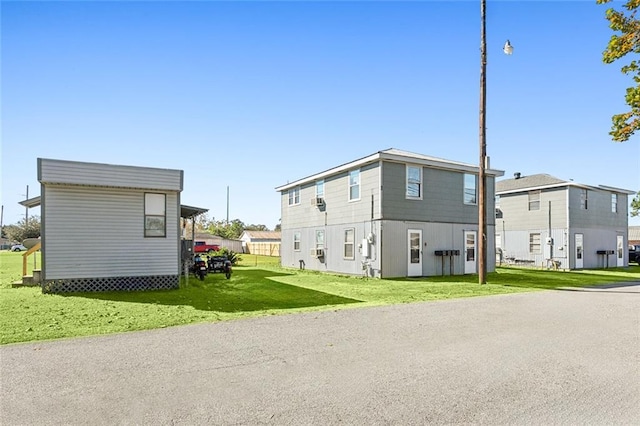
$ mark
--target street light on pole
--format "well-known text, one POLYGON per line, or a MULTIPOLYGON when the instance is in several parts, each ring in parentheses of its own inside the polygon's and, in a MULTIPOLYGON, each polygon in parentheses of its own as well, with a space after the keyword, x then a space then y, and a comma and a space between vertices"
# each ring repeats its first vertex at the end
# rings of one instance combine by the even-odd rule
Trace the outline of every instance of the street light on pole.
MULTIPOLYGON (((480 89, 479 126, 479 171, 478 178, 479 182, 478 221, 479 232, 478 241, 478 265, 479 284, 486 284, 487 237, 486 185, 486 168, 489 166, 486 151, 486 67, 487 63, 486 44, 486 0, 481 0, 481 56, 480 89)), ((513 47, 508 39, 503 48, 504 54, 511 55, 513 52, 513 47)))

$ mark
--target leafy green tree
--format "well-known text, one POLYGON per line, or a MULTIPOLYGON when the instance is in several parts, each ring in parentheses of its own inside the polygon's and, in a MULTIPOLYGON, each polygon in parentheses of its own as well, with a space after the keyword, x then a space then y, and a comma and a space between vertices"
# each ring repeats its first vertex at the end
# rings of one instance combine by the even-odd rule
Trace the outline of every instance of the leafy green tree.
POLYGON ((640 215, 640 191, 638 191, 635 197, 632 199, 631 204, 631 211, 630 213, 631 217, 635 217, 640 215))
POLYGON ((13 241, 21 242, 28 238, 36 238, 40 237, 40 220, 39 216, 30 216, 27 222, 23 217, 17 224, 4 227, 4 231, 6 234, 7 238, 13 241))
POLYGON ((249 224, 251 225, 246 225, 244 229, 246 231, 269 231, 268 227, 266 225, 260 224, 257 225, 253 224, 249 224))
MULTIPOLYGON (((614 32, 610 39, 607 47, 603 54, 603 62, 610 64, 624 57, 628 54, 640 54, 640 22, 636 17, 636 13, 640 4, 640 0, 627 0, 618 11, 612 7, 606 9, 606 18, 609 22, 609 26, 614 32)), ((632 59, 620 69, 624 74, 631 75, 635 85, 626 89, 625 101, 630 108, 628 112, 612 115, 612 129, 609 133, 616 142, 626 142, 640 127, 640 68, 637 60, 632 59)), ((613 0, 596 0, 598 4, 610 4, 613 0)))
POLYGON ((214 220, 210 221, 207 230, 211 234, 219 236, 226 239, 236 239, 240 237, 245 228, 244 223, 238 219, 235 219, 229 222, 225 221, 216 221, 214 220))

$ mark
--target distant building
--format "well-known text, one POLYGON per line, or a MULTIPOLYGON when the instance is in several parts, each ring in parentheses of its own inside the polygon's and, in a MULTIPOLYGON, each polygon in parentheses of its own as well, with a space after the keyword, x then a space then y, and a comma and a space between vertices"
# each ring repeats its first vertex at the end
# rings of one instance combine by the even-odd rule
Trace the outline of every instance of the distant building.
POLYGON ((242 241, 242 249, 243 253, 258 254, 270 256, 280 256, 281 236, 281 231, 261 231, 245 230, 241 235, 239 239, 242 241))
POLYGON ((526 176, 517 174, 511 179, 500 180, 496 184, 496 227, 495 231, 496 247, 504 262, 553 267, 564 269, 600 268, 628 265, 628 197, 633 191, 601 185, 592 186, 564 180, 545 174, 526 176))

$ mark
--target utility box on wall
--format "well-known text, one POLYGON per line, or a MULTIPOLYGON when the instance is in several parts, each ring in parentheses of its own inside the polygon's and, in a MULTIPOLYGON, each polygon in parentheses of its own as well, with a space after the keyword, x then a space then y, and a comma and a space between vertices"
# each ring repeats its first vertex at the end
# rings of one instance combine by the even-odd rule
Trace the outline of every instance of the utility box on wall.
POLYGON ((547 237, 545 242, 543 251, 544 253, 544 258, 547 259, 552 259, 553 257, 553 238, 549 237, 547 237))

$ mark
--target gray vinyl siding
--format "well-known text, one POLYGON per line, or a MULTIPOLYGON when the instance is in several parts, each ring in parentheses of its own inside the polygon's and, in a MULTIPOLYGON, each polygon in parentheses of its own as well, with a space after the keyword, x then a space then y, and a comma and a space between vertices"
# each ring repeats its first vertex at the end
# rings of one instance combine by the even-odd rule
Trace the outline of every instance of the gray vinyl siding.
MULTIPOLYGON (((377 236, 378 222, 368 222, 346 223, 337 225, 317 226, 287 229, 282 229, 282 236, 280 253, 281 257, 281 266, 295 268, 300 268, 300 260, 304 261, 306 269, 355 275, 363 275, 365 272, 363 268, 363 261, 366 261, 359 246, 364 238, 371 233, 377 236), (317 230, 323 230, 325 234, 325 257, 321 260, 310 255, 310 250, 315 247, 315 234, 317 230), (347 229, 354 229, 354 259, 344 259, 344 234, 347 229), (296 232, 300 232, 300 250, 293 250, 293 237, 296 232)), ((368 267, 373 271, 379 271, 379 256, 377 240, 372 246, 372 253, 368 267)))
MULTIPOLYGON (((478 204, 464 204, 464 172, 422 167, 422 199, 406 199, 406 167, 408 163, 404 164, 391 162, 383 162, 382 184, 383 218, 390 220, 406 220, 451 223, 478 223, 478 204)), ((494 178, 487 175, 487 224, 491 225, 495 223, 494 213, 494 178)))
MULTIPOLYGON (((602 268, 607 266, 605 257, 596 253, 600 250, 611 250, 616 251, 617 235, 624 235, 624 240, 623 244, 624 252, 624 265, 628 267, 627 232, 623 229, 616 230, 612 229, 576 228, 572 228, 569 240, 569 251, 571 259, 570 267, 575 269, 575 234, 583 234, 583 269, 594 268, 602 268)), ((616 255, 609 255, 609 267, 616 267, 616 255)))
POLYGON ((44 184, 57 184, 114 187, 181 191, 183 183, 183 171, 179 170, 128 166, 79 162, 38 158, 38 180, 44 184))
POLYGON ((179 193, 174 191, 155 191, 166 193, 166 238, 144 238, 144 190, 74 186, 43 185, 43 250, 46 254, 44 276, 45 280, 134 276, 179 275, 178 253, 179 241, 179 193))
POLYGON ((580 188, 574 187, 569 188, 570 223, 572 228, 582 227, 585 228, 607 228, 628 227, 628 195, 620 193, 618 195, 618 213, 611 212, 611 195, 613 192, 602 190, 598 190, 588 189, 588 208, 585 210, 581 208, 581 192, 580 188))
MULTIPOLYGON (((435 254, 435 250, 460 250, 460 256, 453 256, 453 275, 459 275, 464 274, 464 252, 465 246, 464 231, 477 231, 477 224, 427 223, 423 222, 395 221, 383 220, 381 233, 383 240, 381 251, 382 260, 380 273, 383 278, 402 277, 407 276, 408 258, 408 229, 422 230, 423 247, 422 252, 422 276, 431 276, 450 275, 450 266, 448 257, 444 259, 444 272, 443 268, 443 259, 435 254)), ((495 271, 495 239, 489 238, 487 242, 487 272, 495 271)), ((488 235, 493 235, 494 230, 493 226, 487 226, 488 235)))
POLYGON ((566 228, 567 222, 567 188, 559 188, 561 189, 543 190, 540 194, 540 206, 539 210, 529 210, 529 193, 525 192, 503 195, 500 198, 500 209, 502 213, 502 218, 496 220, 496 225, 497 229, 515 230, 540 229, 548 229, 549 219, 549 207, 551 210, 551 219, 552 227, 559 227, 566 228))
POLYGON ((282 226, 289 228, 296 228, 312 226, 336 225, 361 222, 371 219, 372 195, 374 199, 374 217, 380 217, 379 184, 379 164, 375 163, 364 166, 360 169, 360 199, 356 201, 348 201, 349 188, 347 171, 324 179, 324 193, 325 205, 321 207, 314 206, 311 202, 315 197, 315 182, 311 182, 300 187, 300 204, 289 206, 288 201, 288 191, 281 191, 282 226))

